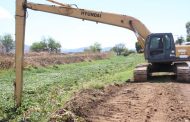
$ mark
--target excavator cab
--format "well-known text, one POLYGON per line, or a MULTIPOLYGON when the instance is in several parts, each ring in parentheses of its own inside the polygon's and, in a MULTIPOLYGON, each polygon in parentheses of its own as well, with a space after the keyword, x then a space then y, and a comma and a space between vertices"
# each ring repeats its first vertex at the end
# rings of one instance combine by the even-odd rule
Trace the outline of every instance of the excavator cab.
POLYGON ((190 80, 190 67, 189 58, 184 57, 186 51, 185 48, 182 49, 178 47, 180 49, 176 49, 175 43, 174 42, 173 35, 170 33, 155 33, 148 35, 148 36, 145 42, 145 51, 144 49, 145 58, 148 62, 149 63, 140 64, 135 67, 134 72, 134 81, 139 82, 144 82, 148 80, 153 77, 160 76, 170 76, 174 78, 178 81, 183 82, 189 82, 190 80), (178 56, 176 54, 180 52, 179 51, 183 52, 182 53, 181 55, 179 54, 179 59, 178 56))
POLYGON ((151 34, 147 37, 145 47, 145 57, 148 61, 150 63, 156 63, 167 62, 171 62, 175 60, 176 59, 175 54, 175 46, 173 36, 171 33, 155 33, 151 34))

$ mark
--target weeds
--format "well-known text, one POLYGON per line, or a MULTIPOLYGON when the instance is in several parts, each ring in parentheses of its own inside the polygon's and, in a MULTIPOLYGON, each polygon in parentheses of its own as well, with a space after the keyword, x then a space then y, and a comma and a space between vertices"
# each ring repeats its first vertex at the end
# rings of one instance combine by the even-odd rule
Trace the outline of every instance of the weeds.
POLYGON ((15 110, 14 108, 13 93, 14 91, 13 86, 13 82, 12 82, 15 77, 13 70, 1 71, 0 72, 0 121, 6 120, 7 121, 48 121, 49 117, 57 110, 63 107, 65 102, 70 99, 73 93, 85 88, 91 88, 102 89, 106 85, 113 83, 121 83, 126 81, 127 79, 132 77, 132 72, 135 65, 141 62, 144 62, 142 55, 137 54, 133 54, 127 57, 113 57, 109 59, 86 62, 62 65, 51 66, 44 68, 43 67, 39 68, 30 68, 24 71, 24 81, 23 98, 22 105, 19 109, 15 110))

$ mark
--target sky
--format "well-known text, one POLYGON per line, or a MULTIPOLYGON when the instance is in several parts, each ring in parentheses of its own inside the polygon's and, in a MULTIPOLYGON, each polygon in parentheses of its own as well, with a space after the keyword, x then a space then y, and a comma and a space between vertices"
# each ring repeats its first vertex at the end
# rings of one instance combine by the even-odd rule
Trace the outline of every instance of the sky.
MULTIPOLYGON (((71 49, 83 47, 88 47, 96 42, 100 43, 104 47, 112 47, 116 44, 120 43, 124 43, 128 49, 135 49, 135 43, 137 40, 133 32, 126 29, 109 25, 101 24, 96 24, 95 22, 85 21, 78 19, 47 13, 30 10, 28 8, 28 12, 26 23, 26 29, 25 44, 30 45, 34 42, 40 41, 44 37, 51 37, 62 44, 62 48, 71 49)), ((127 15, 132 16, 138 19, 145 24, 150 31, 154 33, 160 33, 169 32, 173 33, 175 39, 180 36, 186 37, 186 32, 185 25, 190 19, 190 0, 56 0, 63 3, 72 4, 76 4, 80 8, 94 10, 96 11, 109 12, 127 15)), ((9 33, 15 38, 15 0, 0 0, 0 35, 4 34, 9 33)), ((32 2, 44 4, 53 4, 44 0, 28 0, 28 2, 32 2)))

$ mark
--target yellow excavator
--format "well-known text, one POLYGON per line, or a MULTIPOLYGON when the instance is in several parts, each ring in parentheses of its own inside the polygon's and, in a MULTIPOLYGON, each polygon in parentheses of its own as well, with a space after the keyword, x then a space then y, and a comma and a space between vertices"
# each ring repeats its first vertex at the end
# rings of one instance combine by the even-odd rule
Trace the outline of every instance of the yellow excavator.
POLYGON ((128 29, 134 32, 136 36, 139 43, 144 50, 144 55, 147 62, 146 64, 139 64, 134 70, 134 81, 139 81, 137 82, 146 81, 150 76, 165 75, 173 75, 179 81, 187 82, 190 81, 190 45, 177 46, 175 45, 172 33, 151 33, 143 23, 139 20, 133 17, 125 15, 96 11, 88 10, 84 9, 80 9, 71 5, 60 3, 53 0, 48 0, 48 1, 58 5, 50 5, 38 4, 30 2, 27 2, 27 0, 16 0, 16 92, 18 100, 22 89, 23 88, 18 86, 22 86, 22 76, 23 60, 23 56, 24 38, 25 32, 26 10, 29 9, 50 13, 71 17, 80 19, 85 20, 93 21, 98 23, 102 23, 110 25, 117 26, 128 29))

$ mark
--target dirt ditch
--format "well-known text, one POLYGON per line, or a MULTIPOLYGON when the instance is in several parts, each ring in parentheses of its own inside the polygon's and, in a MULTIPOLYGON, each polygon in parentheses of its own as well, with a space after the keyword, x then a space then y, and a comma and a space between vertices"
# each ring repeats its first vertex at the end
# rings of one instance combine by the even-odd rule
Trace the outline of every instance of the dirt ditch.
MULTIPOLYGON (((108 86, 103 89, 99 90, 84 90, 80 92, 75 94, 73 98, 68 102, 66 104, 64 109, 68 110, 80 117, 84 118, 83 122, 84 121, 91 122, 190 122, 190 84, 175 83, 171 82, 157 83, 151 83, 148 82, 144 83, 128 83, 121 85, 116 84, 108 86)), ((61 108, 56 114, 60 114, 61 108)))

